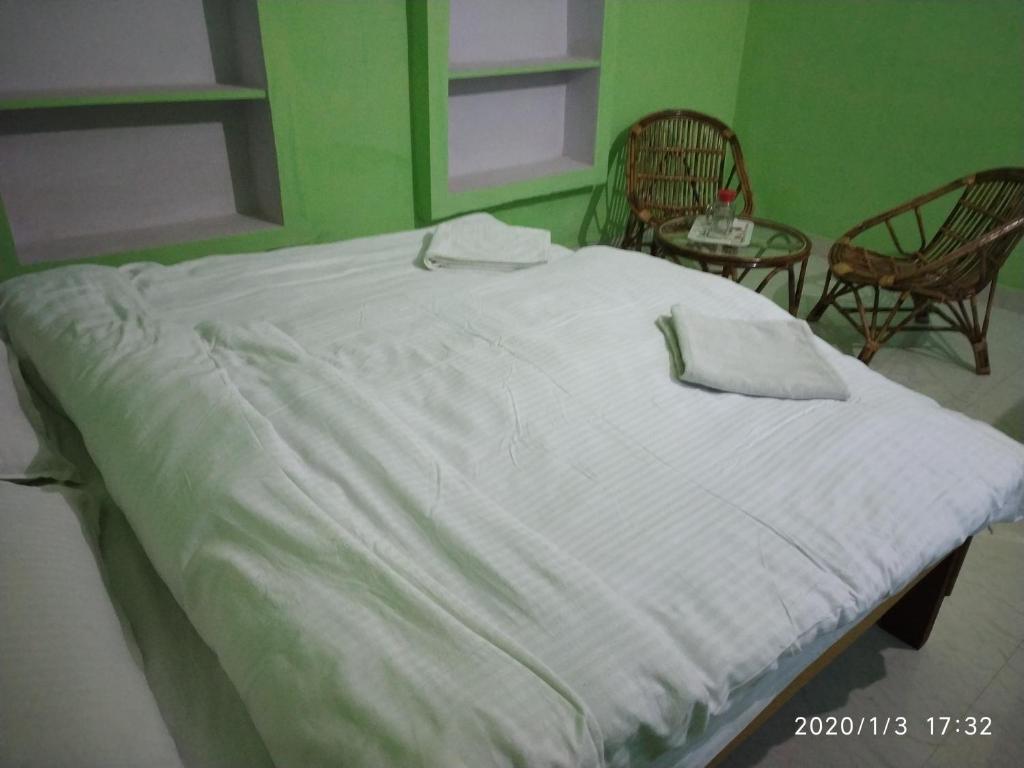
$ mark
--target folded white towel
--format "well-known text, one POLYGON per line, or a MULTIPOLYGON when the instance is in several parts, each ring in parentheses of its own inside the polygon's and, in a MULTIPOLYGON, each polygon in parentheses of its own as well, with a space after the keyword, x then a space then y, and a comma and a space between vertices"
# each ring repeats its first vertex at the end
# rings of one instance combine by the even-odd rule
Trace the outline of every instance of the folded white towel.
POLYGON ((795 399, 826 399, 847 400, 851 394, 840 375, 815 346, 815 339, 806 322, 795 319, 756 321, 711 317, 676 305, 671 308, 672 322, 682 360, 681 380, 719 390, 755 396, 795 399))
POLYGON ((507 225, 487 213, 475 213, 439 224, 432 236, 423 260, 426 269, 451 268, 485 269, 500 271, 510 271, 540 265, 547 262, 550 245, 550 233, 545 230, 507 225))

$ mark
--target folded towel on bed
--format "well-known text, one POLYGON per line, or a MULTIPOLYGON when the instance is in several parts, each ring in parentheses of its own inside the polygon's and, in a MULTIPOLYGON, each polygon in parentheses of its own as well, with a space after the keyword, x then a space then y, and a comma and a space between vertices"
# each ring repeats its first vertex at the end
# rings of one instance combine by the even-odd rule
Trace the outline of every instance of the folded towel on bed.
POLYGON ((795 399, 826 399, 847 400, 850 395, 844 380, 817 348, 813 334, 805 321, 793 319, 751 321, 707 316, 677 304, 671 308, 671 323, 682 359, 681 380, 718 390, 756 396, 795 399))
POLYGON ((423 260, 426 269, 454 268, 483 269, 501 271, 511 271, 547 263, 550 244, 550 233, 545 230, 507 225, 486 213, 475 213, 439 224, 432 236, 423 260))

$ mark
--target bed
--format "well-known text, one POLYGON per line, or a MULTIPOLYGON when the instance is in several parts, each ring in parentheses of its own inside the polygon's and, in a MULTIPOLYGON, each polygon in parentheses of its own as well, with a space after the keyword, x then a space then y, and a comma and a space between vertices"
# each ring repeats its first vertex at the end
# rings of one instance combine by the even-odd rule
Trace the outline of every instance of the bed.
MULTIPOLYGON (((603 247, 551 251, 550 264, 514 272, 426 271, 420 265, 428 229, 352 241, 159 266, 73 266, 0 284, 0 323, 34 387, 80 435, 116 540, 104 553, 126 593, 148 589, 149 598, 127 595, 141 626, 161 598, 168 605, 136 630, 169 651, 157 624, 179 609, 175 632, 196 632, 224 674, 218 683, 251 765, 260 749, 277 765, 704 765, 806 670, 938 565, 944 591, 966 541, 988 525, 1024 515, 1024 447, 991 428, 947 410, 818 342, 853 394, 849 401, 783 401, 717 392, 678 383, 659 321, 676 302, 727 318, 772 319, 786 314, 770 301, 733 283, 634 253, 603 247)), ((187 764, 203 765, 183 721, 170 727, 187 764)), ((170 678, 172 661, 145 660, 170 678)))

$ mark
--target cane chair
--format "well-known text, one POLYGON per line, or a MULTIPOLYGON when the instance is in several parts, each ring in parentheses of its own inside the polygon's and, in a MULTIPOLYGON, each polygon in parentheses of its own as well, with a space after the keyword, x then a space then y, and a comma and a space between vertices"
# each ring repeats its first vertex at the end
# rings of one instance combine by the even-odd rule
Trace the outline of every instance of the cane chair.
POLYGON ((626 193, 630 211, 622 244, 622 248, 639 250, 643 248, 646 234, 668 219, 680 216, 702 214, 715 200, 720 188, 736 189, 740 215, 749 216, 753 209, 753 197, 739 141, 734 133, 725 123, 711 116, 689 110, 666 110, 648 115, 634 124, 628 133, 626 159, 626 193))
POLYGON ((834 306, 865 339, 859 358, 866 363, 899 330, 958 331, 967 337, 972 346, 977 374, 990 374, 987 334, 998 272, 1024 234, 1024 168, 999 168, 964 177, 861 223, 842 236, 831 248, 824 292, 807 319, 817 321, 829 306, 834 306), (959 192, 958 198, 941 225, 928 237, 923 212, 928 204, 959 192), (855 239, 884 225, 895 254, 887 255, 854 244, 855 239), (906 250, 894 224, 901 215, 912 213, 919 245, 915 250, 906 250), (879 306, 882 290, 894 298, 891 306, 879 306), (938 316, 945 325, 929 325, 930 315, 938 316), (987 291, 983 309, 979 314, 979 296, 987 291))

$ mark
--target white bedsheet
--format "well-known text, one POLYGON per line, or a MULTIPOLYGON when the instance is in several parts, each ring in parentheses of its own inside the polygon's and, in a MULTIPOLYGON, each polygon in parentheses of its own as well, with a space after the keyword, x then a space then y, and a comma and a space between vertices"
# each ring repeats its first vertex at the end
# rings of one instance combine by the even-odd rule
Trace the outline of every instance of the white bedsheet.
POLYGON ((28 357, 81 430, 91 454, 161 575, 234 681, 275 761, 282 765, 641 765, 697 736, 734 690, 769 670, 780 656, 856 617, 930 562, 988 523, 1022 516, 1024 448, 991 428, 945 410, 820 344, 853 392, 849 402, 768 400, 701 390, 675 382, 657 319, 676 303, 738 317, 781 318, 782 309, 731 282, 607 247, 564 254, 545 267, 507 274, 428 272, 414 267, 423 231, 334 245, 205 260, 175 266, 67 267, 0 285, 2 317, 19 353, 28 357))

